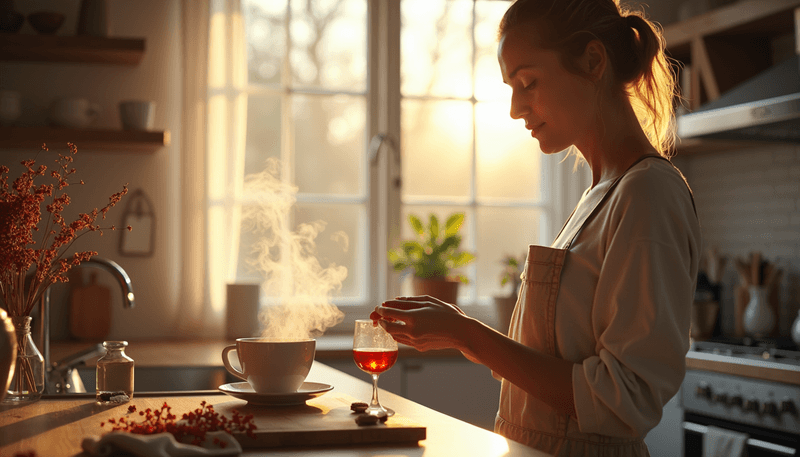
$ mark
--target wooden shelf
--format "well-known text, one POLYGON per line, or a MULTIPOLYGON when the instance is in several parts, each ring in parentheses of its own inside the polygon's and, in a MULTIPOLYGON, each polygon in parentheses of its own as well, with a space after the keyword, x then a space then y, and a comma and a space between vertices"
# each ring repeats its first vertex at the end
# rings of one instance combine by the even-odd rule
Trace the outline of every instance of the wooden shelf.
MULTIPOLYGON (((663 31, 669 55, 683 64, 679 78, 682 96, 686 99, 689 110, 693 111, 778 63, 773 61, 773 43, 795 33, 795 9, 800 7, 800 0, 740 0, 730 4, 707 12, 683 21, 665 26, 663 31)), ((676 151, 678 156, 685 156, 728 151, 756 146, 764 143, 726 140, 698 139, 679 140, 676 151)))
POLYGON ((145 48, 145 40, 137 38, 107 38, 83 36, 62 36, 15 34, 0 34, 0 61, 46 62, 95 63, 135 66, 139 64, 144 54, 145 48))
POLYGON ((66 143, 70 142, 75 144, 79 150, 99 150, 141 152, 153 152, 170 143, 170 131, 140 131, 101 129, 79 129, 48 127, 0 127, 0 149, 25 149, 38 150, 44 142, 52 149, 66 148, 66 143))
POLYGON ((687 49, 695 38, 720 34, 729 35, 754 33, 773 33, 792 31, 794 25, 793 14, 786 14, 800 5, 800 0, 740 0, 732 4, 709 11, 681 22, 670 24, 664 27, 664 37, 671 52, 683 49, 687 49))
POLYGON ((694 110, 778 63, 772 61, 772 42, 777 38, 794 34, 794 9, 800 7, 800 0, 741 0, 730 5, 713 10, 681 22, 664 27, 664 34, 669 54, 691 68, 684 83, 689 85, 681 89, 688 102, 690 110, 694 110))

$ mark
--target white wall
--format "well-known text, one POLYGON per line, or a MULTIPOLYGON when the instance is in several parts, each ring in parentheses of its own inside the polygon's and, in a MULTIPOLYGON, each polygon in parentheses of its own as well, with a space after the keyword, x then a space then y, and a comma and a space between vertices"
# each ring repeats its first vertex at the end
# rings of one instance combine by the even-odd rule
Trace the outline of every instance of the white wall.
MULTIPOLYGON (((101 105, 103 113, 93 126, 101 128, 120 128, 117 103, 125 99, 146 99, 156 101, 155 129, 168 130, 172 133, 172 144, 151 153, 82 151, 79 143, 75 165, 78 170, 78 177, 86 182, 85 186, 72 186, 68 189, 73 201, 64 214, 69 221, 78 214, 106 204, 109 196, 128 182, 131 191, 141 188, 154 204, 156 217, 155 254, 152 258, 121 257, 117 250, 120 233, 108 231, 101 237, 94 233, 86 234, 76 245, 81 250, 94 249, 102 256, 117 261, 131 276, 136 295, 136 308, 128 310, 122 308, 117 286, 105 279, 109 274, 97 275, 112 289, 112 326, 109 338, 134 340, 168 336, 176 318, 177 282, 181 265, 178 239, 180 226, 178 213, 181 86, 180 65, 180 3, 176 0, 110 0, 111 36, 146 38, 146 52, 140 64, 134 67, 93 64, 29 63, 0 62, 0 88, 21 91, 23 98, 23 113, 18 125, 45 125, 47 108, 53 100, 62 97, 83 97, 101 105)), ((18 10, 25 14, 40 10, 60 11, 66 15, 66 21, 56 35, 74 35, 81 1, 77 0, 15 1, 18 10)), ((56 289, 52 308, 54 338, 66 336, 66 286, 56 289)), ((37 151, 1 150, 0 163, 13 165, 37 151)), ((126 200, 110 211, 105 225, 121 224, 126 200)), ((27 22, 19 33, 35 33, 27 22)), ((40 156, 39 163, 50 165, 50 158, 40 156)), ((11 174, 12 179, 19 174, 16 168, 11 174)))
MULTIPOLYGON (((781 314, 779 322, 781 332, 788 336, 790 325, 796 316, 800 301, 800 145, 765 145, 751 149, 693 156, 679 163, 694 191, 705 247, 717 246, 720 252, 729 256, 745 258, 752 251, 762 251, 766 260, 776 262, 785 272, 780 294, 781 314)), ((722 316, 724 330, 733 331, 733 288, 739 280, 730 260, 723 279, 722 316)))

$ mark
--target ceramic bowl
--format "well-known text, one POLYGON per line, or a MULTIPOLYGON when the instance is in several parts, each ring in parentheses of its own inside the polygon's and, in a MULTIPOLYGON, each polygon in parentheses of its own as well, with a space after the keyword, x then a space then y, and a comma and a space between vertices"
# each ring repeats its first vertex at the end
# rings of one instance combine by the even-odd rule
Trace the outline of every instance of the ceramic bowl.
POLYGON ((32 27, 41 34, 53 34, 60 28, 64 21, 65 17, 63 13, 41 11, 29 14, 27 18, 32 27))
POLYGON ((16 11, 10 10, 0 10, 0 32, 9 33, 17 33, 21 28, 25 19, 24 15, 16 11))

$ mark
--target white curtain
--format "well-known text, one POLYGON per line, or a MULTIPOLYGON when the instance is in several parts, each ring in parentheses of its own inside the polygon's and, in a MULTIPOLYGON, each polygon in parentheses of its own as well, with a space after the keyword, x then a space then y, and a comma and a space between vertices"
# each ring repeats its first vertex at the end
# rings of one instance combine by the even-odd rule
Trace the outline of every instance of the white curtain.
POLYGON ((219 338, 224 336, 225 320, 225 285, 235 278, 235 250, 230 247, 238 245, 238 215, 233 205, 224 204, 241 191, 241 172, 243 168, 246 119, 246 96, 243 91, 247 82, 243 24, 239 0, 182 0, 183 86, 181 173, 182 187, 181 208, 184 227, 181 248, 183 260, 180 289, 181 312, 176 324, 179 335, 184 337, 219 338))

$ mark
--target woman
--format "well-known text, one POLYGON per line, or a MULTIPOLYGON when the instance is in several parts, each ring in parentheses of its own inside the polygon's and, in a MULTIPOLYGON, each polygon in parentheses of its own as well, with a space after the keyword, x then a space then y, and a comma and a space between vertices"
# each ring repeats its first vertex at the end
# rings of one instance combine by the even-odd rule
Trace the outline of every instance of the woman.
POLYGON ((503 382, 495 429, 499 434, 557 456, 609 455, 630 456, 649 455, 643 438, 660 420, 663 405, 677 392, 685 374, 685 355, 689 348, 690 315, 700 252, 700 231, 690 190, 680 172, 664 157, 669 148, 674 80, 663 51, 663 42, 656 28, 639 14, 621 10, 616 0, 519 0, 508 9, 499 27, 498 58, 504 82, 512 88, 511 117, 523 120, 545 155, 574 147, 591 168, 592 182, 551 247, 530 246, 520 293, 507 336, 465 315, 458 307, 430 297, 402 297, 382 303, 371 315, 398 341, 422 350, 456 348, 472 361, 486 365, 503 382))

